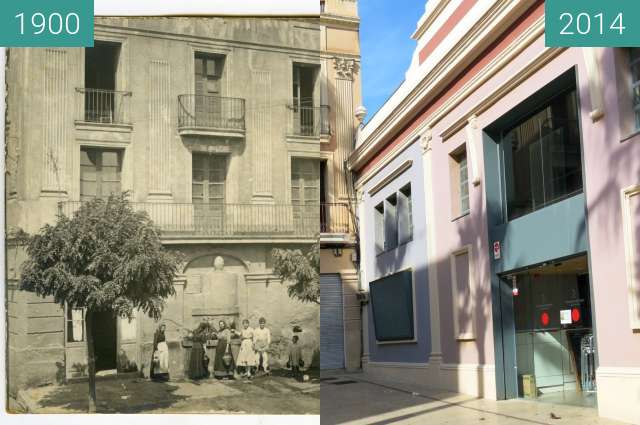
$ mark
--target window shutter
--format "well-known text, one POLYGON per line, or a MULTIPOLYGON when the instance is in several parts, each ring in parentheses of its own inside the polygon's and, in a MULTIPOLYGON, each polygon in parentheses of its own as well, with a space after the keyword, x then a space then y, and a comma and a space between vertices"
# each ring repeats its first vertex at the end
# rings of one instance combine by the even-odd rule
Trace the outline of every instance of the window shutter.
POLYGON ((374 208, 374 222, 375 230, 374 228, 375 241, 375 245, 376 253, 380 253, 384 251, 384 240, 385 236, 384 221, 384 209, 383 204, 380 204, 374 208))
POLYGON ((385 238, 385 250, 393 249, 397 247, 398 243, 398 234, 397 203, 397 198, 395 194, 388 198, 385 203, 384 214, 385 238))
POLYGON ((399 192, 398 197, 397 213, 398 215, 398 235, 399 243, 403 244, 407 242, 411 239, 410 234, 409 199, 401 192, 399 192))

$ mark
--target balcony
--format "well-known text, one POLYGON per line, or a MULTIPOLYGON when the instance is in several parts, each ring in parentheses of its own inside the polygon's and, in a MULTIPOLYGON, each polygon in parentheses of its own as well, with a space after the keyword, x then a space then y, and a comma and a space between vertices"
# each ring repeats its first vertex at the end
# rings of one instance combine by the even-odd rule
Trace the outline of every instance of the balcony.
POLYGON ((288 134, 294 136, 298 136, 316 138, 330 135, 331 131, 329 117, 329 106, 325 105, 317 107, 309 106, 305 106, 289 105, 290 114, 288 134))
POLYGON ((235 137, 244 138, 245 128, 245 100, 240 98, 234 98, 217 96, 186 94, 178 96, 178 130, 181 135, 208 136, 235 137))
MULTIPOLYGON (((309 205, 225 204, 163 203, 130 203, 134 211, 145 211, 160 230, 162 239, 254 239, 308 239, 317 237, 320 221, 319 204, 309 205)), ((81 207, 81 201, 60 202, 59 207, 63 215, 70 216, 81 207)))
POLYGON ((351 215, 349 205, 345 203, 322 203, 320 206, 320 229, 322 242, 336 242, 343 243, 351 240, 352 226, 351 215))
POLYGON ((130 126, 129 110, 132 93, 127 91, 119 91, 99 89, 83 88, 76 88, 77 105, 76 116, 76 123, 91 123, 100 125, 115 126, 119 125, 130 126))

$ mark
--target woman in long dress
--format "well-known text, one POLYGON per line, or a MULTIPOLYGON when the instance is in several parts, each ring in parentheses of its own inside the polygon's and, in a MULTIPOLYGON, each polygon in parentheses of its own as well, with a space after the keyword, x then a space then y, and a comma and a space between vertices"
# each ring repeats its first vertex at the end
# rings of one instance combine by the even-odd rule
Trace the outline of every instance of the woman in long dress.
POLYGON ((169 353, 165 334, 166 324, 161 324, 154 334, 153 350, 150 371, 150 375, 151 379, 165 381, 169 380, 169 353))
POLYGON ((189 363, 188 375, 190 379, 196 380, 204 378, 208 376, 208 371, 205 365, 205 346, 208 334, 205 329, 206 325, 202 322, 194 332, 192 338, 192 345, 189 363))
POLYGON ((224 321, 219 321, 219 328, 217 334, 217 343, 214 362, 214 376, 218 379, 230 379, 234 377, 233 372, 235 366, 229 343, 231 338, 231 332, 224 321))
POLYGON ((240 351, 237 358, 237 367, 243 369, 238 371, 248 378, 251 378, 252 369, 256 364, 256 355, 253 343, 253 334, 254 330, 249 326, 250 322, 246 319, 242 321, 243 327, 242 331, 240 333, 241 341, 240 351))

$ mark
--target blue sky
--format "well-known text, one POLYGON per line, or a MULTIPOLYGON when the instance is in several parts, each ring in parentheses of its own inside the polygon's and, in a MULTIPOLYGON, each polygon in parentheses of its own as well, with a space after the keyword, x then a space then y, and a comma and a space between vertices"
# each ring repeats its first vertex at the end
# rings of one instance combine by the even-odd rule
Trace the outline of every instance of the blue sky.
POLYGON ((426 2, 422 0, 360 0, 359 5, 362 67, 361 71, 363 102, 368 111, 367 121, 369 120, 401 83, 411 61, 415 43, 410 37, 416 27, 417 22, 424 12, 426 2))

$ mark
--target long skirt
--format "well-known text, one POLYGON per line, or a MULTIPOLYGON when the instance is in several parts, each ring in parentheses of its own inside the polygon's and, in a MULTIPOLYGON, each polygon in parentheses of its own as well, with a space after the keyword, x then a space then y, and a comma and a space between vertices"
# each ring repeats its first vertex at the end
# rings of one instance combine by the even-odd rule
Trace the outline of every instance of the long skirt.
POLYGON ((190 379, 200 379, 204 378, 208 376, 208 372, 205 366, 205 352, 202 343, 198 342, 194 342, 191 351, 191 355, 189 365, 188 375, 190 379))
POLYGON ((256 364, 256 355, 253 347, 253 343, 251 339, 244 339, 241 344, 239 353, 237 359, 237 365, 242 367, 255 366, 256 364))
POLYGON ((216 378, 233 377, 233 371, 235 368, 234 360, 230 350, 229 345, 226 339, 219 339, 216 347, 214 363, 214 374, 216 378))
POLYGON ((157 348, 153 353, 152 358, 150 372, 150 378, 156 380, 165 381, 169 380, 169 351, 166 342, 159 342, 157 348))

